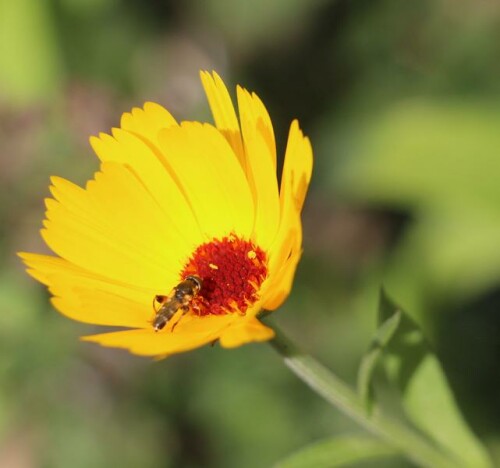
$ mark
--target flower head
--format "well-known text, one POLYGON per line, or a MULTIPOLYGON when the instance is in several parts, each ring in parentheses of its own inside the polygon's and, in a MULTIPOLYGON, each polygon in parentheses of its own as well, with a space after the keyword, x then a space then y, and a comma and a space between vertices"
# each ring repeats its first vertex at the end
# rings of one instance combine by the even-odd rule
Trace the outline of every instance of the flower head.
POLYGON ((41 235, 56 256, 20 253, 31 275, 49 288, 55 308, 72 319, 92 324, 128 328, 82 338, 105 346, 125 348, 138 355, 164 356, 192 349, 217 340, 226 348, 271 339, 275 333, 256 318, 260 310, 275 310, 288 296, 301 253, 302 233, 300 214, 312 171, 312 152, 309 140, 303 135, 296 120, 292 122, 289 133, 280 188, 276 176, 276 145, 271 120, 261 100, 241 87, 237 87, 238 118, 225 85, 216 73, 201 72, 201 79, 216 123, 177 122, 165 108, 150 102, 123 115, 120 127, 91 139, 91 144, 101 162, 100 169, 84 188, 58 177, 51 178, 51 198, 46 200, 47 213, 41 235), (152 326, 159 314, 163 314, 160 326, 152 326))

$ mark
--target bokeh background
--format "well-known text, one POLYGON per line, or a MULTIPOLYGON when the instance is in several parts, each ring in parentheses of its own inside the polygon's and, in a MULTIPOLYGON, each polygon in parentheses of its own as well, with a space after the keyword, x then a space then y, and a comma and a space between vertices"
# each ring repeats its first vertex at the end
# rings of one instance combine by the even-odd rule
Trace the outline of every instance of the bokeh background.
MULTIPOLYGON (((290 121, 298 117, 315 150, 315 172, 304 214, 304 253, 292 295, 273 319, 294 339, 350 383, 355 383, 357 366, 375 328, 377 296, 381 284, 422 325, 440 357, 466 419, 500 461, 500 4, 495 0, 329 0, 186 0, 0 0, 0 467, 261 467, 270 466, 305 444, 333 435, 359 430, 291 375, 271 348, 263 343, 225 352, 216 345, 158 362, 77 341, 79 336, 96 330, 63 318, 51 309, 45 289, 25 275, 16 250, 46 252, 39 235, 50 176, 56 174, 83 184, 99 166, 88 144, 88 136, 118 124, 121 113, 150 99, 168 107, 178 119, 211 119, 198 77, 198 69, 217 70, 233 90, 236 82, 256 91, 265 102, 273 120, 282 155, 290 121)), ((390 466, 411 466, 400 460, 390 466)))

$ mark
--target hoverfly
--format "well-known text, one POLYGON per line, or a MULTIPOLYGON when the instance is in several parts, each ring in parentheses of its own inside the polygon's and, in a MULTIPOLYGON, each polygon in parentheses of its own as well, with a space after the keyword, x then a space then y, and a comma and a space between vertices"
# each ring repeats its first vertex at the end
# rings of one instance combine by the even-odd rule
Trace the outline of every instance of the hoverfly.
POLYGON ((162 305, 160 307, 157 311, 155 308, 156 315, 152 323, 153 327, 156 332, 164 328, 180 308, 184 314, 188 312, 192 301, 197 295, 201 289, 202 285, 202 280, 197 276, 191 275, 188 276, 176 286, 173 289, 170 295, 166 296, 162 295, 156 295, 154 301, 162 305))

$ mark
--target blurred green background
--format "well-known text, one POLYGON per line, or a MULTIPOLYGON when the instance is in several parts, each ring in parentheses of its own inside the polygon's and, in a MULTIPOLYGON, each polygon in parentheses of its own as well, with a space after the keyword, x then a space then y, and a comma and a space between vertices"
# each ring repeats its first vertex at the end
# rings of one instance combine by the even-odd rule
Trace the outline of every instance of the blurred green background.
MULTIPOLYGON (((237 82, 257 92, 269 108, 282 155, 289 123, 296 117, 315 148, 315 171, 304 214, 304 253, 291 297, 273 319, 293 338, 349 382, 354 384, 357 366, 375 328, 377 295, 380 284, 421 323, 440 357, 467 421, 500 461, 500 60, 500 4, 495 0, 424 0, 412 3, 395 0, 253 0, 170 0, 0 0, 0 233, 0 467, 269 467, 303 445, 336 434, 359 431, 356 426, 316 396, 290 373, 270 347, 261 343, 226 352, 215 346, 156 362, 77 341, 79 336, 96 330, 65 319, 51 309, 45 289, 26 276, 15 251, 47 252, 38 235, 51 174, 82 183, 99 167, 88 144, 88 136, 118 124, 121 113, 149 99, 165 105, 179 119, 211 119, 198 77, 198 69, 218 70, 232 90, 237 82)), ((398 460, 362 466, 412 466, 398 460)))

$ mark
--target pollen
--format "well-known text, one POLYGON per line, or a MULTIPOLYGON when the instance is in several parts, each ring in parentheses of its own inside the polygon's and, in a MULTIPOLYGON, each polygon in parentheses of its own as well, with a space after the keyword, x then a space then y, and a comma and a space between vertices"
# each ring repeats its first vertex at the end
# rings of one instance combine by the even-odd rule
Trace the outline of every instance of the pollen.
POLYGON ((199 315, 221 315, 235 312, 243 315, 259 298, 259 291, 262 284, 268 275, 267 260, 265 252, 250 241, 242 239, 233 234, 221 239, 214 239, 210 242, 200 245, 194 252, 186 264, 181 274, 182 279, 192 274, 200 277, 203 283, 201 290, 192 303, 192 310, 199 315))

